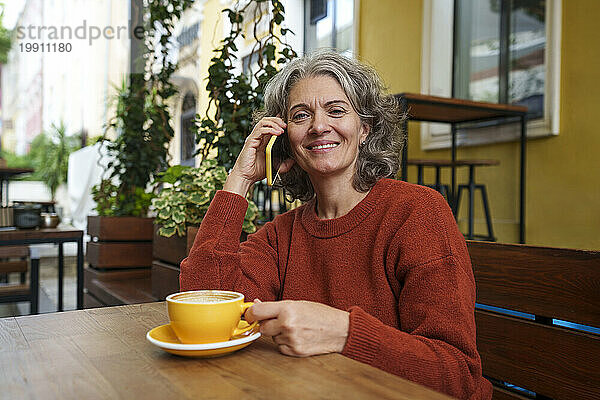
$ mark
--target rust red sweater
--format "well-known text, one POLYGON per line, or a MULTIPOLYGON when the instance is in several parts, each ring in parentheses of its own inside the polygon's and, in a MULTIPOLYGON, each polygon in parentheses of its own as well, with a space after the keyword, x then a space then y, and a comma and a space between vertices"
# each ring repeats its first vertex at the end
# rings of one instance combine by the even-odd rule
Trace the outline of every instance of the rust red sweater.
POLYGON ((342 354, 453 396, 466 399, 491 399, 492 385, 482 377, 480 358, 476 348, 474 313, 475 285, 466 244, 444 199, 434 190, 396 180, 381 179, 360 203, 343 217, 321 221, 315 213, 315 200, 277 217, 241 244, 238 243, 248 202, 241 196, 225 191, 217 192, 201 225, 189 255, 181 264, 180 287, 184 290, 220 288, 242 292, 249 299, 259 298, 264 301, 282 300, 309 300, 350 311, 349 335, 342 354))

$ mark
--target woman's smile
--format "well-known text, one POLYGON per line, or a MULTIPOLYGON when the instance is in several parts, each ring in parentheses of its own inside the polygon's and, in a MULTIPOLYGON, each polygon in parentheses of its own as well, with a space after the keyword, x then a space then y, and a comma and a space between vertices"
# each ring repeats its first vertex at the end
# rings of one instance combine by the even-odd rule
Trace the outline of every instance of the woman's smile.
POLYGON ((324 141, 320 140, 314 142, 307 146, 305 147, 310 151, 316 153, 324 153, 330 151, 339 146, 339 142, 324 141))

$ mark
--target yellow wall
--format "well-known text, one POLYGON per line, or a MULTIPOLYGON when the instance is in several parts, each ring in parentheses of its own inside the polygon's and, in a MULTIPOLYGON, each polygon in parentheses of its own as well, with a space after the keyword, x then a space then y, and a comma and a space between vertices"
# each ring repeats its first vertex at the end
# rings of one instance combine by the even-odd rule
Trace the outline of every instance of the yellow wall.
POLYGON ((208 93, 206 87, 208 75, 208 70, 211 58, 216 54, 212 51, 218 47, 224 36, 222 31, 224 31, 223 20, 225 16, 222 11, 226 6, 222 4, 221 0, 207 0, 203 8, 204 20, 201 26, 200 38, 201 44, 200 60, 199 60, 201 75, 199 80, 201 93, 199 97, 199 114, 204 115, 209 102, 208 93))
MULTIPOLYGON (((600 110, 600 41, 600 32, 597 28, 597 20, 600 13, 600 2, 596 0, 583 0, 575 2, 562 1, 562 43, 560 121, 560 135, 529 141, 527 150, 526 241, 530 244, 595 249, 600 249, 600 161, 596 158, 600 147, 600 128, 597 121, 600 110)), ((422 0, 360 0, 359 57, 376 67, 392 92, 419 92, 422 30, 422 0)), ((459 149, 459 158, 493 158, 501 160, 501 166, 480 168, 477 174, 478 180, 486 183, 491 204, 495 232, 500 242, 516 242, 518 238, 518 143, 506 143, 459 149)), ((449 150, 421 152, 420 147, 419 124, 410 123, 409 128, 409 158, 448 158, 449 150)), ((465 205, 459 216, 459 224, 464 227, 465 205)), ((481 232, 485 226, 479 222, 475 227, 481 232)), ((415 174, 412 170, 408 180, 415 181, 415 174)), ((476 221, 483 222, 480 209, 476 221)), ((466 180, 464 173, 460 178, 466 180)))

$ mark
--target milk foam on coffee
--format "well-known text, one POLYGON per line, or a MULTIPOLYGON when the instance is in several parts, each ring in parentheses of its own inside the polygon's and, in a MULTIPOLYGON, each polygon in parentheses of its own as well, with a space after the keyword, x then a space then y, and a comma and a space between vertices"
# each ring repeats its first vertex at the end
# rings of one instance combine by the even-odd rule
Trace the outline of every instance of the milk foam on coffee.
POLYGON ((203 291, 200 293, 186 293, 173 297, 172 300, 188 303, 199 303, 208 304, 224 302, 238 299, 240 297, 238 294, 222 292, 218 291, 203 291))

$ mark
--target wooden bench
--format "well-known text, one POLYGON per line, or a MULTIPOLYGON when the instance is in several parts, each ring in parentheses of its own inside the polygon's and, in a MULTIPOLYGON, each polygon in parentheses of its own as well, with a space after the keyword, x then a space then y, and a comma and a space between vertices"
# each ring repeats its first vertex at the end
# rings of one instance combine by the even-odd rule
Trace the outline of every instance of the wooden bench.
POLYGON ((508 383, 536 393, 538 399, 600 399, 600 335, 553 324, 553 318, 594 327, 600 327, 600 252, 484 242, 467 241, 477 287, 477 303, 531 314, 533 319, 478 308, 476 312, 477 342, 483 365, 483 372, 494 384, 494 399, 518 399, 535 398, 514 390, 508 383))
POLYGON ((37 314, 39 309, 39 256, 32 254, 30 258, 30 250, 28 246, 0 246, 0 275, 6 276, 6 284, 0 284, 0 303, 5 303, 30 302, 30 314, 37 314), (9 284, 9 273, 20 273, 20 284, 9 284), (28 270, 28 264, 27 257, 31 266, 29 282, 26 282, 26 274, 28 270))

